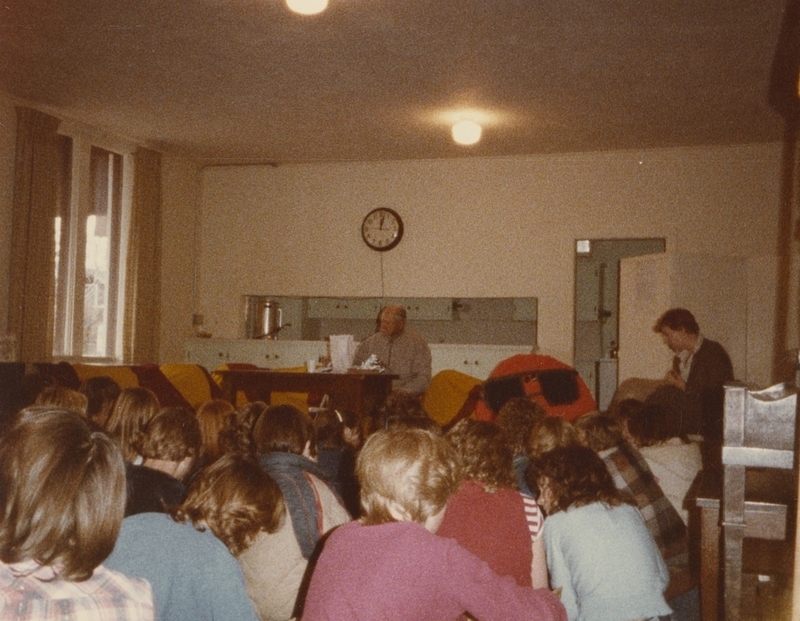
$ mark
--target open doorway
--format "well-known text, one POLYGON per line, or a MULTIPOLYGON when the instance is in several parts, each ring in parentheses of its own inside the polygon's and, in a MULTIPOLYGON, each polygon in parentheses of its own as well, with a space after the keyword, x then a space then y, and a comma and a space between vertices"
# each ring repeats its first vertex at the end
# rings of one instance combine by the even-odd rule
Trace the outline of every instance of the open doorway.
POLYGON ((628 257, 662 253, 666 250, 665 238, 644 238, 640 239, 589 239, 575 240, 574 366, 594 395, 600 409, 606 408, 617 385, 616 351, 619 340, 619 268, 621 259, 628 257))

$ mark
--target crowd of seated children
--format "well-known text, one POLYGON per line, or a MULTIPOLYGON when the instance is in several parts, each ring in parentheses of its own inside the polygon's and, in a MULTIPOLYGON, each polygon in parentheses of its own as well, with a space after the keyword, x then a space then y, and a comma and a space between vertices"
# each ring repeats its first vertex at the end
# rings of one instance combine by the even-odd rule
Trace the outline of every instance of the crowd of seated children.
POLYGON ((540 490, 539 501, 548 515, 544 536, 551 586, 561 590, 560 597, 571 620, 628 621, 634 619, 670 618, 671 609, 663 596, 670 576, 659 551, 639 512, 616 487, 602 459, 592 449, 574 445, 555 449, 541 456, 537 465, 536 482, 540 490))
POLYGON ((312 575, 302 621, 345 619, 353 621, 394 621, 455 619, 465 611, 484 621, 505 619, 549 621, 566 619, 564 608, 549 590, 519 586, 510 576, 497 576, 486 563, 451 539, 434 535, 442 519, 448 501, 461 485, 460 461, 456 452, 441 436, 422 429, 400 429, 376 432, 368 438, 357 459, 357 473, 361 486, 362 516, 334 530, 326 541, 312 575))
POLYGON ((91 621, 150 621, 154 619, 153 597, 150 586, 143 580, 133 579, 107 568, 103 563, 114 547, 125 507, 125 469, 120 449, 105 434, 91 431, 86 420, 74 412, 49 406, 25 408, 0 438, 0 618, 9 621, 70 618, 91 621))
POLYGON ((543 588, 548 587, 547 568, 542 534, 544 518, 535 500, 519 492, 512 461, 512 453, 501 430, 493 422, 464 419, 446 433, 445 437, 462 459, 464 481, 448 503, 443 521, 437 532, 438 535, 451 538, 486 562, 497 574, 512 576, 519 585, 543 588))
MULTIPOLYGON (((292 406, 253 402, 235 410, 228 402, 202 404, 196 414, 176 408, 161 409, 154 394, 143 387, 121 390, 106 422, 106 433, 116 441, 126 462, 128 501, 117 544, 98 574, 115 570, 132 580, 133 590, 141 577, 152 585, 150 614, 167 621, 229 619, 276 621, 330 619, 454 619, 467 612, 478 619, 566 619, 564 610, 548 589, 546 544, 551 529, 533 498, 542 474, 539 464, 558 447, 574 445, 577 440, 604 438, 606 459, 616 451, 637 462, 627 468, 640 475, 634 447, 625 442, 618 422, 588 417, 576 428, 561 418, 546 416, 539 406, 526 398, 510 399, 493 423, 466 418, 442 437, 442 429, 427 414, 418 399, 392 394, 376 419, 378 429, 361 449, 360 422, 351 412, 320 411, 314 419, 292 406), (528 471, 525 490, 518 489, 520 472, 528 471), (350 512, 341 498, 350 498, 350 512)), ((571 505, 558 508, 547 497, 539 501, 549 512, 571 514, 571 505)), ((608 495, 607 509, 617 508, 617 500, 608 495)), ((610 459, 620 477, 619 457, 610 459)), ((652 523, 664 529, 662 515, 652 523)), ((637 485, 626 486, 635 498, 637 485)), ((633 531, 634 548, 641 537, 633 531)))
POLYGON ((360 509, 359 500, 359 488, 355 474, 355 457, 362 443, 362 427, 360 418, 355 412, 344 409, 324 409, 316 412, 313 420, 317 441, 317 456, 318 464, 324 473, 327 481, 340 498, 351 516, 357 517, 360 509))
POLYGON ((530 461, 527 449, 527 444, 534 425, 540 420, 544 419, 547 415, 542 406, 525 397, 515 397, 508 400, 499 410, 495 422, 504 433, 513 455, 513 465, 516 473, 518 488, 525 494, 535 498, 534 491, 530 489, 525 475, 530 461))
POLYGON ((680 423, 673 414, 659 404, 653 403, 647 404, 635 401, 620 409, 623 418, 622 425, 627 438, 638 448, 657 480, 662 490, 681 516, 684 523, 688 524, 688 500, 689 491, 702 467, 701 449, 699 442, 690 440, 682 431, 680 423))
POLYGON ((87 409, 86 411, 88 419, 99 428, 104 428, 107 420, 111 413, 121 390, 120 386, 115 380, 108 376, 101 375, 88 378, 80 385, 79 391, 87 397, 87 409))
POLYGON ((160 411, 160 404, 155 394, 147 388, 139 387, 130 387, 122 390, 107 421, 105 429, 107 433, 119 443, 122 449, 124 458, 128 462, 140 462, 142 457, 137 454, 134 441, 139 438, 146 425, 160 411))
POLYGON ((220 399, 213 399, 203 403, 197 408, 196 415, 200 428, 203 450, 197 461, 198 469, 214 463, 222 454, 219 442, 219 433, 225 427, 229 417, 235 410, 232 404, 226 400, 220 399))
POLYGON ((183 502, 187 492, 184 482, 191 471, 194 462, 202 449, 202 439, 198 421, 192 413, 180 408, 162 409, 145 427, 143 431, 133 444, 137 453, 143 460, 141 465, 130 463, 126 464, 128 499, 125 512, 126 516, 149 512, 165 512, 183 502))

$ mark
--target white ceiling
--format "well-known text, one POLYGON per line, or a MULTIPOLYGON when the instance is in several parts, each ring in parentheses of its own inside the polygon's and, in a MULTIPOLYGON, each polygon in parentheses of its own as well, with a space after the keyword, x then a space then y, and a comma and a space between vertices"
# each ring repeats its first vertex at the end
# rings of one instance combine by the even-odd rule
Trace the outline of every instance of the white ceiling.
POLYGON ((332 0, 326 13, 308 18, 290 13, 281 0, 6 0, 0 4, 0 89, 18 100, 157 148, 209 162, 281 162, 456 157, 468 155, 508 155, 780 140, 784 123, 768 104, 771 72, 787 0, 332 0), (448 132, 455 110, 468 108, 484 117, 484 139, 474 147, 456 147, 448 132))

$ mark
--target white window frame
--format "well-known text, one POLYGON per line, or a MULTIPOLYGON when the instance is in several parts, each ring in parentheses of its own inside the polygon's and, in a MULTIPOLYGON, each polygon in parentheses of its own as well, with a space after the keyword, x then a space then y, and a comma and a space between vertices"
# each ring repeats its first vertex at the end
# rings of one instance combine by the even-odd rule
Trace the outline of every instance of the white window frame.
MULTIPOLYGON (((134 155, 136 145, 72 122, 63 122, 58 133, 72 138, 70 213, 67 227, 61 231, 61 261, 67 261, 66 278, 67 293, 63 310, 54 321, 63 322, 64 341, 61 345, 62 353, 53 357, 59 360, 99 362, 114 362, 123 360, 123 327, 125 312, 125 287, 126 259, 130 228, 134 173, 134 155), (91 147, 98 147, 122 156, 122 181, 118 268, 115 304, 115 327, 114 350, 106 356, 84 357, 83 329, 86 232, 86 219, 91 210, 90 202, 92 198, 90 172, 91 147)), ((53 351, 58 351, 56 344, 53 351)))

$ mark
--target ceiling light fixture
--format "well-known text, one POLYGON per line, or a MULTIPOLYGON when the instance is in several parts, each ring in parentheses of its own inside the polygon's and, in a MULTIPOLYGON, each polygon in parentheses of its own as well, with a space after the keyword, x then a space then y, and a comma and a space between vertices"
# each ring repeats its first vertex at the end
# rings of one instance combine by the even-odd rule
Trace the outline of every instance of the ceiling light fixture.
POLYGON ((320 13, 325 10, 328 4, 328 0, 286 0, 287 6, 294 12, 304 15, 314 15, 320 13))
POLYGON ((477 143, 481 137, 482 129, 480 125, 472 121, 465 120, 454 124, 452 127, 452 135, 455 142, 462 145, 472 145, 477 143))

